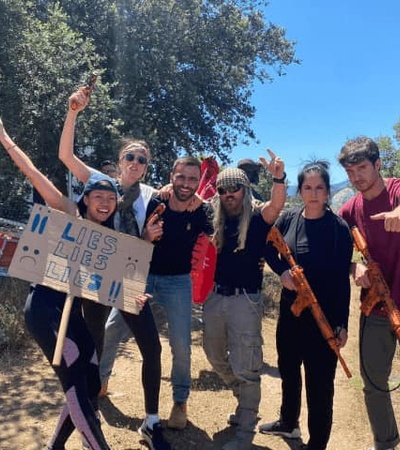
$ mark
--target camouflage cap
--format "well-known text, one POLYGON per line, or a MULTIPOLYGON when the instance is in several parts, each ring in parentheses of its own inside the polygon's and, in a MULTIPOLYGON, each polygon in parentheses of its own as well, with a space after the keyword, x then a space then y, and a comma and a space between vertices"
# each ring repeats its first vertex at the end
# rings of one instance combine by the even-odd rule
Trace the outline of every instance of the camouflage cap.
POLYGON ((249 187, 250 183, 248 178, 246 174, 242 169, 236 168, 228 168, 223 170, 218 174, 216 184, 216 188, 221 188, 219 187, 226 188, 231 187, 240 184, 249 187))

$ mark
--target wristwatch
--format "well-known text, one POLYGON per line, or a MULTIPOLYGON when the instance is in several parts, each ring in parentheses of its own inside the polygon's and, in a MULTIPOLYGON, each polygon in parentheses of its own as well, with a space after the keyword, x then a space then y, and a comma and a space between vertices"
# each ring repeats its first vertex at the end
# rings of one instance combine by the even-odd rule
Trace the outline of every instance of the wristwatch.
POLYGON ((282 184, 284 184, 286 179, 286 173, 285 171, 282 178, 272 178, 273 183, 282 184))

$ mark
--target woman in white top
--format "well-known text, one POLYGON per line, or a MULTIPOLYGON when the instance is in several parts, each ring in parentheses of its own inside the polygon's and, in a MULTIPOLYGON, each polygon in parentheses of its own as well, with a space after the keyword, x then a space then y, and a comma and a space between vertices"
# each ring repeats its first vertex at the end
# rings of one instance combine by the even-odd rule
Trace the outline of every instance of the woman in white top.
MULTIPOLYGON (((114 335, 114 344, 126 333, 126 328, 115 325, 116 316, 122 315, 141 352, 143 360, 142 375, 142 382, 144 390, 146 417, 139 431, 143 438, 148 441, 149 445, 158 450, 167 450, 171 447, 164 439, 158 414, 159 396, 161 380, 161 346, 157 329, 150 306, 147 302, 139 315, 135 315, 121 311, 113 310, 110 317, 114 335)), ((118 230, 135 236, 141 236, 145 221, 147 204, 156 190, 140 182, 144 178, 150 159, 150 148, 145 141, 132 139, 124 142, 118 156, 120 175, 118 179, 122 200, 119 205, 115 223, 118 230)), ((86 88, 81 88, 69 97, 69 107, 62 134, 59 151, 59 157, 77 179, 84 183, 104 175, 88 166, 75 155, 73 151, 75 126, 77 115, 89 104, 89 96, 86 88)), ((103 352, 105 324, 109 311, 85 301, 84 308, 84 315, 90 329, 100 356, 103 352)), ((146 227, 147 235, 150 241, 159 239, 162 234, 162 223, 159 222, 150 227, 146 227)))

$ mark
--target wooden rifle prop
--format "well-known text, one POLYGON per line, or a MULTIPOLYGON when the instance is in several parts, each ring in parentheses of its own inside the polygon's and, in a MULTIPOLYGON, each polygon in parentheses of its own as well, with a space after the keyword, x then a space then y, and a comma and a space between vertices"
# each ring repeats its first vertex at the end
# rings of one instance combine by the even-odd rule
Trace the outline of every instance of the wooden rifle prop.
MULTIPOLYGON (((97 72, 93 72, 90 76, 84 88, 84 90, 85 94, 89 97, 91 94, 95 86, 98 76, 97 72)), ((71 105, 71 109, 75 111, 78 107, 79 106, 77 102, 76 101, 72 101, 71 105)))
POLYGON ((389 320, 393 330, 396 334, 397 337, 400 341, 400 312, 392 298, 387 283, 377 262, 372 259, 365 240, 358 228, 354 226, 351 230, 353 236, 355 249, 362 254, 364 262, 368 270, 368 275, 371 285, 361 303, 361 310, 367 317, 376 305, 382 304, 382 307, 389 320))
POLYGON ((290 250, 281 233, 277 227, 273 226, 267 236, 267 240, 271 242, 278 251, 286 260, 289 264, 294 283, 296 287, 297 293, 296 299, 292 305, 291 310, 294 315, 298 317, 306 307, 310 308, 313 316, 323 336, 331 348, 335 352, 344 371, 348 378, 353 377, 340 353, 338 341, 317 300, 309 284, 302 267, 297 264, 290 250))
POLYGON ((164 203, 160 203, 149 216, 146 222, 146 225, 152 225, 156 223, 160 220, 161 220, 161 217, 164 212, 166 208, 165 204, 164 203))

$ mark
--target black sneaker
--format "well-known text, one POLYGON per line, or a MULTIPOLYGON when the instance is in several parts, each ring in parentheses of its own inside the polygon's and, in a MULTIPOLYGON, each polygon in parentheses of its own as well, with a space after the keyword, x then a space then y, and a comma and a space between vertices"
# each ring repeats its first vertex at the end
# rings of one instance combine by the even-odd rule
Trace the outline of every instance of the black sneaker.
POLYGON ((154 424, 152 430, 143 423, 140 427, 138 431, 139 434, 147 444, 151 450, 171 450, 170 444, 165 440, 163 435, 162 426, 160 422, 154 424))
POLYGON ((282 421, 278 420, 277 421, 263 424, 259 426, 259 432, 265 434, 276 435, 285 437, 289 439, 296 439, 301 437, 301 435, 299 427, 291 428, 287 427, 282 421))

